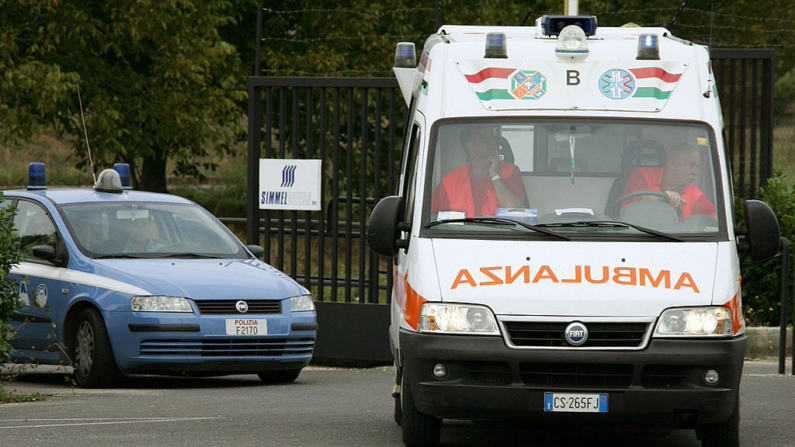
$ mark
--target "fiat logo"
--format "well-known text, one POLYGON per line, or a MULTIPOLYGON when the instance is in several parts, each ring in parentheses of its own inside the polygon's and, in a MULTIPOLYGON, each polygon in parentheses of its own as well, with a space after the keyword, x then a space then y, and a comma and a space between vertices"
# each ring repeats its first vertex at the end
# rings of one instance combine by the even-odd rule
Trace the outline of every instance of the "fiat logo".
POLYGON ((580 346, 584 344, 588 338, 588 331, 586 326, 582 323, 578 322, 574 322, 567 326, 565 330, 565 338, 568 343, 573 346, 580 346))
POLYGON ((245 313, 247 312, 249 307, 247 303, 246 302, 241 300, 241 301, 236 302, 235 306, 236 310, 240 313, 245 313))

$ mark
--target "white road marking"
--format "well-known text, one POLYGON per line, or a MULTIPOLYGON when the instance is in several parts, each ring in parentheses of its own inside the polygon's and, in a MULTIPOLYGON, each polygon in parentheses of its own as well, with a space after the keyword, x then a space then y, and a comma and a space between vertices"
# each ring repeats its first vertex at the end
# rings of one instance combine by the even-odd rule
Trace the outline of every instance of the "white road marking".
POLYGON ((101 425, 148 423, 190 421, 225 419, 219 416, 217 417, 195 417, 149 418, 85 418, 63 419, 0 419, 0 423, 13 422, 55 422, 60 421, 63 423, 56 423, 4 426, 0 426, 0 429, 35 428, 48 427, 78 426, 101 425))

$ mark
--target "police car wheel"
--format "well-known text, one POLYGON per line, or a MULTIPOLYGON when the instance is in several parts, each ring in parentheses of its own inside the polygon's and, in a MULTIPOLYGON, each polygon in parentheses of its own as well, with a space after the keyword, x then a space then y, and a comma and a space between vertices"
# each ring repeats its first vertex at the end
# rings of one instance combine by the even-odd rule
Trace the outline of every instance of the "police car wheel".
POLYGON ((290 383, 295 381, 298 377, 300 375, 301 369, 295 370, 288 370, 266 371, 258 373, 259 378, 266 383, 290 383))
POLYGON ((429 447, 436 446, 440 439, 441 426, 442 420, 439 418, 419 412, 415 406, 410 387, 404 378, 401 386, 402 416, 401 424, 404 444, 411 447, 429 447))
POLYGON ((76 330, 71 344, 73 351, 73 373, 75 381, 81 388, 100 388, 112 386, 120 374, 115 362, 104 322, 99 312, 93 308, 87 308, 82 311, 77 318, 75 326, 76 330))

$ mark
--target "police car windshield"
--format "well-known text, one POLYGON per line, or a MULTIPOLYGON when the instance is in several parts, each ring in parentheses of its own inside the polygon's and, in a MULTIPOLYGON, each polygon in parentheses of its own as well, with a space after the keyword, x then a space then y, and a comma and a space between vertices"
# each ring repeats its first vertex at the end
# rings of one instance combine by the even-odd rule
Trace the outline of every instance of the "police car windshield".
POLYGON ((200 258, 246 258, 247 254, 238 241, 216 220, 201 208, 191 204, 137 203, 133 202, 115 203, 103 203, 64 204, 61 208, 63 217, 80 250, 86 255, 97 258, 162 258, 171 257, 200 258))
MULTIPOLYGON (((435 222, 487 217, 503 218, 541 226, 550 231, 578 238, 647 238, 661 234, 674 234, 675 238, 658 237, 654 240, 710 240, 726 238, 726 232, 718 165, 716 136, 710 127, 702 123, 636 119, 536 118, 493 118, 439 120, 431 130, 428 172, 423 213, 423 228, 436 234, 446 232, 462 234, 462 227, 453 225, 429 225, 435 222), (588 221, 599 222, 599 225, 555 225, 588 221), (608 221, 627 225, 605 225, 608 221)), ((484 228, 482 237, 494 237, 494 233, 508 229, 484 228)), ((476 228, 468 228, 466 237, 478 237, 476 228)))

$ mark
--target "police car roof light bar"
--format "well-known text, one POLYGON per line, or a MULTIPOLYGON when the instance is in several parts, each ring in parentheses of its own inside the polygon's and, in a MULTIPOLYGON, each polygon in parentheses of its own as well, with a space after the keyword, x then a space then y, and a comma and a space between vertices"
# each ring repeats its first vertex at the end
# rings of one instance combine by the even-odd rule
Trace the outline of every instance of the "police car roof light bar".
POLYGON ((652 34, 641 34, 638 38, 638 47, 636 60, 660 60, 659 51, 659 36, 652 34))
POLYGON ((507 42, 505 33, 499 32, 486 33, 485 52, 485 58, 507 58, 507 42))
POLYGON ((127 190, 131 190, 131 175, 130 168, 129 164, 125 163, 116 163, 112 168, 119 174, 121 182, 122 189, 127 190))
POLYGON ((123 191, 121 179, 118 172, 112 169, 104 169, 99 175, 96 183, 93 189, 98 192, 115 193, 122 193, 123 191))
POLYGON ((584 31, 586 36, 591 36, 595 35, 597 27, 597 20, 596 16, 560 16, 546 15, 541 18, 540 23, 543 35, 548 36, 558 36, 564 28, 571 25, 575 25, 579 27, 584 31))
POLYGON ((29 173, 27 189, 30 190, 43 190, 47 189, 46 184, 46 171, 45 164, 40 162, 31 162, 29 165, 29 173))

